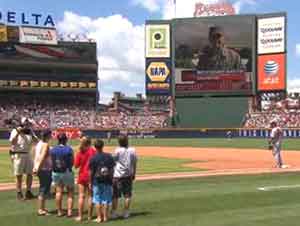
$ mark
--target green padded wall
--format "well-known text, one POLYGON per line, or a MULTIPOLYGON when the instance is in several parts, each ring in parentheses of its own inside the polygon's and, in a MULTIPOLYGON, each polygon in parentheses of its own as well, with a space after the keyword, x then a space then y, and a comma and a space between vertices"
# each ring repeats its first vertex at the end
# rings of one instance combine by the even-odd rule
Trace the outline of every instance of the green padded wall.
POLYGON ((248 97, 204 97, 202 98, 180 98, 176 99, 176 105, 178 126, 184 128, 236 128, 241 126, 244 117, 248 110, 248 97))

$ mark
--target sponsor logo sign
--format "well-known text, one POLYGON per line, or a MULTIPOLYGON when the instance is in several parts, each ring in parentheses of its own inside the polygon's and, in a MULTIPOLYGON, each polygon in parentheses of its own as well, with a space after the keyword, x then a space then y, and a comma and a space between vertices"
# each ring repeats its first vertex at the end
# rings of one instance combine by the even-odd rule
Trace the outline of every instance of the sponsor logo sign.
POLYGON ((7 38, 7 30, 6 26, 0 25, 0 42, 7 42, 8 41, 7 38))
POLYGON ((59 134, 61 133, 65 133, 69 140, 70 139, 77 139, 81 137, 82 133, 80 129, 78 128, 59 128, 55 130, 52 133, 52 138, 55 139, 56 139, 59 134))
POLYGON ((285 77, 286 73, 285 64, 285 54, 275 54, 271 55, 263 55, 258 57, 258 89, 262 91, 283 90, 285 89, 286 84, 285 77))
POLYGON ((281 16, 283 17, 277 17, 258 19, 258 54, 264 54, 277 53, 284 52, 285 50, 285 17, 281 16))
POLYGON ((171 62, 170 60, 158 59, 147 59, 146 62, 146 94, 155 95, 169 95, 171 86, 170 84, 171 82, 171 62))
POLYGON ((214 16, 235 15, 235 11, 234 7, 230 4, 226 2, 222 2, 218 3, 210 4, 196 3, 195 6, 194 17, 213 16, 214 16))
POLYGON ((15 26, 7 26, 7 38, 9 42, 19 42, 19 27, 15 26))
POLYGON ((53 45, 57 45, 57 34, 55 29, 36 28, 30 27, 20 27, 20 42, 22 43, 41 44, 53 45))
POLYGON ((147 69, 147 74, 152 82, 164 82, 169 75, 170 73, 170 71, 165 62, 151 62, 147 69))
POLYGON ((38 13, 26 13, 22 12, 20 13, 13 11, 0 11, 0 23, 15 24, 28 25, 56 27, 53 19, 51 15, 45 15, 38 13))
POLYGON ((168 24, 149 24, 147 25, 146 26, 146 58, 169 58, 170 56, 170 25, 168 24))

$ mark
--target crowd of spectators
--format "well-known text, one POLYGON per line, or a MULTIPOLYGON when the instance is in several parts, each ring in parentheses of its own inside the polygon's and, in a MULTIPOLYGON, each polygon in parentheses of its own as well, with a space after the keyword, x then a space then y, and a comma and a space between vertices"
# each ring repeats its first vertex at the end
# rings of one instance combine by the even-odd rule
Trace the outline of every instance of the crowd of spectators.
POLYGON ((13 99, 0 98, 0 116, 1 118, 0 127, 3 128, 10 126, 4 123, 6 119, 23 116, 27 117, 33 120, 34 129, 53 128, 51 129, 62 128, 73 128, 96 129, 124 129, 128 128, 133 129, 162 128, 167 126, 168 114, 167 112, 153 112, 150 110, 144 111, 144 109, 140 109, 137 111, 131 111, 121 108, 117 110, 115 109, 110 109, 109 106, 105 109, 97 110, 95 104, 82 101, 59 101, 55 100, 51 101, 49 100, 45 101, 13 98, 13 99))
POLYGON ((246 115, 245 119, 244 128, 267 128, 270 126, 270 122, 274 119, 278 121, 281 127, 286 128, 300 128, 300 110, 299 95, 291 95, 283 100, 278 100, 276 101, 272 100, 268 101, 264 101, 260 111, 256 109, 250 112, 246 115))
POLYGON ((111 128, 109 129, 115 128, 126 129, 124 128, 138 129, 159 128, 163 128, 168 126, 168 114, 163 113, 143 114, 134 113, 132 114, 128 114, 121 112, 119 113, 103 113, 97 114, 95 126, 97 127, 95 128, 111 128))

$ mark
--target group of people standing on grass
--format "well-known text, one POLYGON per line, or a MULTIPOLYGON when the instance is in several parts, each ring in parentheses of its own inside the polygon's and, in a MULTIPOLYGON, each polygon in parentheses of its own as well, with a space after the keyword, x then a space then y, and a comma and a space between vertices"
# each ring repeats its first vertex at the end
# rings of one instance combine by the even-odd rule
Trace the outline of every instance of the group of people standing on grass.
POLYGON ((79 169, 77 181, 78 187, 78 214, 75 221, 83 221, 84 207, 87 200, 88 206, 88 215, 87 219, 91 220, 93 216, 93 207, 95 206, 97 215, 96 222, 106 222, 109 218, 113 219, 119 217, 117 213, 118 203, 119 198, 124 197, 124 206, 123 217, 127 219, 130 215, 129 209, 132 195, 132 185, 136 175, 137 157, 134 148, 129 147, 127 136, 121 135, 118 140, 120 146, 115 150, 114 154, 104 152, 104 143, 101 139, 96 139, 93 145, 91 139, 85 136, 81 137, 78 152, 75 154, 71 146, 67 144, 68 140, 66 134, 62 133, 57 136, 57 145, 51 148, 49 142, 53 134, 48 130, 43 131, 40 139, 30 133, 24 133, 26 127, 30 127, 25 120, 21 127, 15 128, 11 133, 10 140, 12 145, 11 154, 14 169, 14 173, 17 179, 16 186, 18 199, 31 199, 35 196, 31 193, 32 175, 36 175, 39 180, 38 210, 37 212, 38 216, 45 216, 50 215, 46 207, 46 200, 51 194, 51 185, 54 184, 55 190, 56 213, 58 217, 66 216, 73 217, 74 190, 75 186, 74 167, 79 169), (23 174, 27 174, 26 192, 24 197, 22 191, 22 178, 23 174), (67 212, 63 212, 62 202, 65 189, 67 192, 67 212), (30 151, 35 139, 37 143, 35 147, 35 157, 32 161, 30 151))

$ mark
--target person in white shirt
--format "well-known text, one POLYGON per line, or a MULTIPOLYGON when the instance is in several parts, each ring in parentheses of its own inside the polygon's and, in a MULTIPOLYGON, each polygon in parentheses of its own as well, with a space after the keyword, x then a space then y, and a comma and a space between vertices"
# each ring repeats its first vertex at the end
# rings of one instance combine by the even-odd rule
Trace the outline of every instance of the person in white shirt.
POLYGON ((52 172, 52 161, 49 153, 50 145, 49 147, 49 142, 52 136, 51 130, 47 129, 41 133, 41 139, 37 144, 35 148, 35 155, 33 173, 38 177, 39 181, 39 185, 38 208, 38 216, 43 216, 50 215, 45 207, 46 197, 50 195, 51 186, 52 178, 51 176, 52 172))
POLYGON ((124 199, 124 208, 123 217, 127 219, 130 215, 129 211, 132 195, 132 185, 136 175, 137 160, 137 156, 134 148, 129 147, 128 141, 128 137, 124 135, 121 135, 118 140, 120 147, 115 150, 115 155, 114 155, 116 166, 115 164, 113 179, 113 196, 112 209, 112 213, 111 218, 115 218, 118 216, 116 212, 118 207, 118 202, 119 198, 123 195, 124 199))
POLYGON ((282 142, 283 132, 279 125, 278 125, 277 121, 273 120, 271 122, 271 132, 269 142, 269 149, 271 150, 276 162, 276 167, 281 168, 285 168, 285 164, 284 166, 283 163, 281 155, 281 146, 282 142))
POLYGON ((24 198, 22 191, 22 184, 23 174, 27 174, 26 183, 26 188, 25 199, 30 199, 35 198, 31 191, 32 182, 33 166, 33 162, 31 152, 33 142, 36 140, 36 136, 33 135, 31 128, 31 124, 27 118, 22 117, 20 126, 12 130, 10 136, 9 140, 11 144, 10 152, 13 165, 13 170, 16 177, 16 181, 17 199, 22 201, 24 198))

